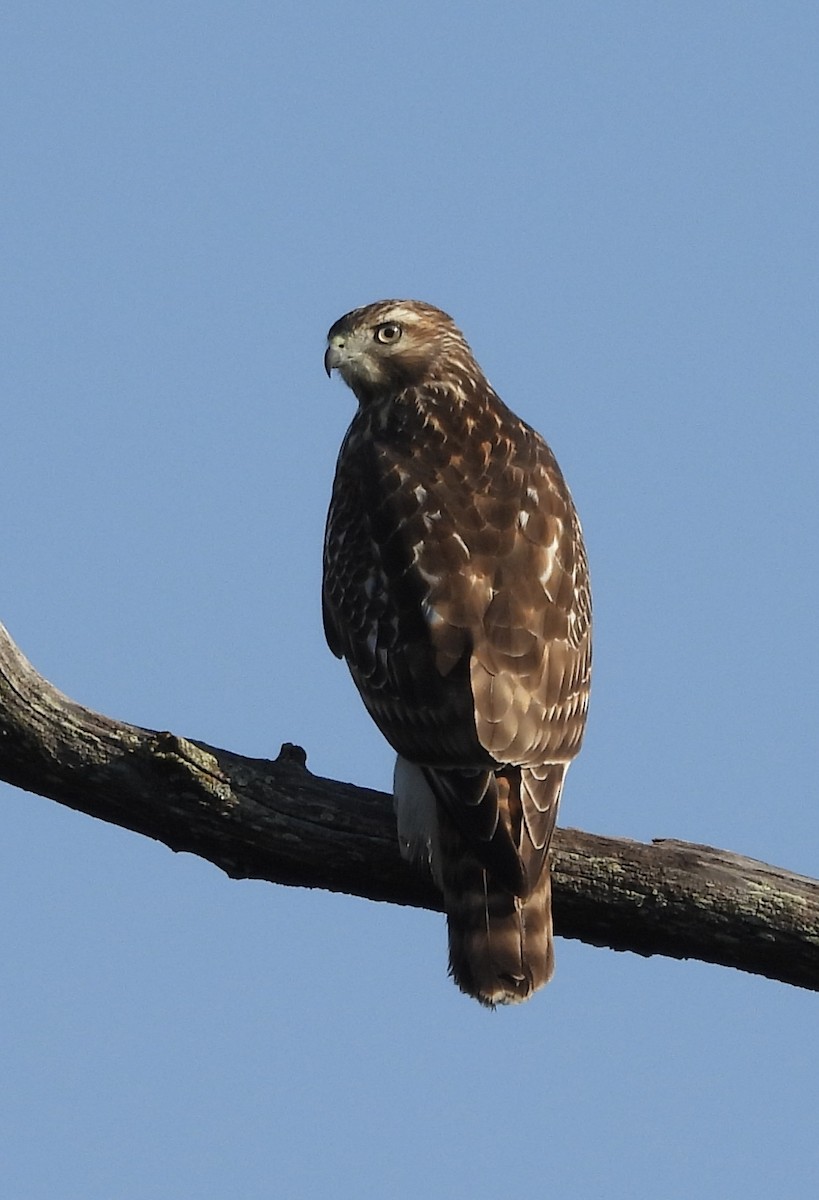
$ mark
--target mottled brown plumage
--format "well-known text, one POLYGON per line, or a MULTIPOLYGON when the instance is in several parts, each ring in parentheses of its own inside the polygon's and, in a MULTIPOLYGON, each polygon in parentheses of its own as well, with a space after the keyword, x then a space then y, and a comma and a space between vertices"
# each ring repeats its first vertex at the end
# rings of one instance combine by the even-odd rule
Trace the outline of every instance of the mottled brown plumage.
POLYGON ((333 653, 346 659, 365 706, 398 755, 395 784, 399 837, 404 856, 427 861, 443 892, 448 920, 451 970, 460 988, 488 1006, 523 1000, 550 978, 553 966, 550 882, 547 855, 566 769, 581 745, 588 701, 591 657, 589 575, 578 517, 556 461, 543 439, 506 407, 485 379, 460 331, 444 312, 417 301, 384 301, 349 312, 331 327, 324 365, 341 373, 360 403, 340 451, 325 537, 323 599, 326 636, 333 653))

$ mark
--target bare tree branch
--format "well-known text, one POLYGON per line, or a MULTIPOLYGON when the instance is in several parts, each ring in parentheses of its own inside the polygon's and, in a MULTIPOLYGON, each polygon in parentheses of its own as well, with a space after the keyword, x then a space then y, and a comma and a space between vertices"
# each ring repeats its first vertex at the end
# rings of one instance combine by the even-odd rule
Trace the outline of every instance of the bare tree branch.
MULTIPOLYGON (((440 896, 432 883, 408 867, 398 855, 391 799, 385 794, 312 776, 301 748, 284 744, 277 760, 250 759, 172 734, 134 727, 92 712, 66 698, 34 670, 0 624, 0 779, 208 860, 232 876, 343 892, 381 901, 440 909, 440 896)), ((646 844, 563 829, 556 834, 553 857, 554 912, 558 934, 619 950, 705 960, 819 991, 819 882, 723 850, 668 840, 646 844)))

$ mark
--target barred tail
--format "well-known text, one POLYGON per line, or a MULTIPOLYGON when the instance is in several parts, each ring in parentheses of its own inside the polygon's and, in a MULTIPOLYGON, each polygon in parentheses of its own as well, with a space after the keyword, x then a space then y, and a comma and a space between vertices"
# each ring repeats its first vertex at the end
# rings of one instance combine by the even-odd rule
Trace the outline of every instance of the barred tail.
POLYGON ((431 781, 443 788, 445 780, 398 756, 396 764, 394 791, 400 850, 405 858, 429 869, 443 894, 448 925, 450 972, 460 989, 488 1007, 524 1001, 550 980, 555 966, 552 939, 551 886, 547 853, 566 765, 545 772, 541 781, 527 773, 522 790, 513 789, 514 778, 495 777, 496 795, 506 807, 519 796, 526 850, 520 888, 532 888, 526 897, 500 885, 481 863, 474 850, 432 790, 431 781))
POLYGON ((498 886, 463 843, 458 854, 450 852, 442 855, 444 901, 448 924, 450 971, 460 989, 488 1007, 522 1002, 550 980, 554 969, 551 903, 551 881, 547 862, 531 895, 524 899, 498 886))

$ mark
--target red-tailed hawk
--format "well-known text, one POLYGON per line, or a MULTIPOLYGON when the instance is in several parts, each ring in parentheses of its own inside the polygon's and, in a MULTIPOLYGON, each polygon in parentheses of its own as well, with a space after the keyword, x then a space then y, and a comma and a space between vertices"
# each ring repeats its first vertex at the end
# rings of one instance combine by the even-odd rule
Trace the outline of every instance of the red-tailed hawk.
POLYGON ((325 365, 328 375, 336 368, 358 399, 358 409, 341 447, 327 522, 324 552, 323 607, 326 637, 333 654, 345 658, 368 711, 397 754, 394 788, 400 846, 405 858, 427 861, 443 894, 448 923, 451 973, 461 989, 487 1006, 522 1001, 550 979, 553 969, 551 890, 547 856, 565 774, 582 741, 590 684, 590 595, 585 551, 575 507, 553 455, 541 436, 507 408, 487 381, 451 317, 425 302, 389 300, 356 309, 338 320, 329 331, 325 365))

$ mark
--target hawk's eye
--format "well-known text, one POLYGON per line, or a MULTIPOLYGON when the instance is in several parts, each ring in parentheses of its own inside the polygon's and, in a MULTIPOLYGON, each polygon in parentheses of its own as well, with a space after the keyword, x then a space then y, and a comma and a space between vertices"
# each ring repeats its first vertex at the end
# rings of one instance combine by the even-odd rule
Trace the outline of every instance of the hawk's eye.
POLYGON ((374 334, 375 340, 383 344, 393 344, 400 340, 402 333, 402 329, 400 325, 394 322, 386 322, 376 327, 374 334))

